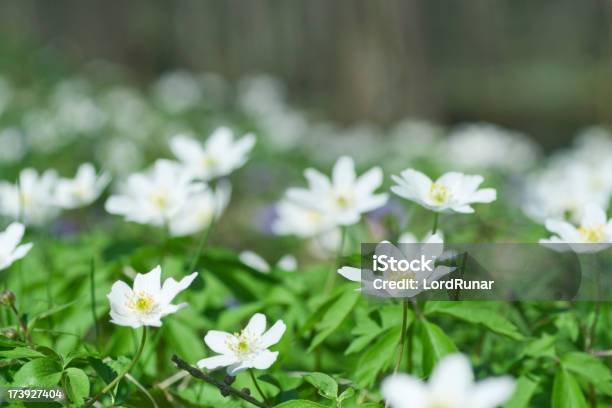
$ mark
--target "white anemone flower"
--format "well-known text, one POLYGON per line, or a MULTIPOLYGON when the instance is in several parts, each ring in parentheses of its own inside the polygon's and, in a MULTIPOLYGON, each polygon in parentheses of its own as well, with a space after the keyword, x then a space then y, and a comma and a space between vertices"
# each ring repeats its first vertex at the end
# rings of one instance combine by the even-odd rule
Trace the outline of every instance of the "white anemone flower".
POLYGON ((120 193, 109 197, 105 205, 106 211, 112 214, 122 215, 129 221, 157 226, 168 225, 171 221, 183 208, 193 195, 206 189, 204 184, 193 182, 190 174, 178 163, 161 159, 156 161, 153 168, 143 173, 136 173, 129 176, 124 184, 120 189, 120 193))
POLYGON ((594 252, 602 250, 612 246, 612 219, 608 220, 605 212, 602 207, 593 203, 586 205, 579 226, 577 227, 570 223, 562 220, 552 219, 547 220, 545 225, 548 230, 554 234, 551 238, 539 240, 543 244, 551 244, 550 247, 554 249, 564 250, 570 248, 576 252, 594 252))
POLYGON ((4 232, 0 232, 0 270, 6 269, 16 261, 23 258, 29 252, 32 247, 32 243, 20 244, 25 231, 25 225, 16 222, 10 224, 4 232))
POLYGON ((208 347, 219 355, 200 360, 197 364, 199 368, 215 369, 221 367, 227 367, 227 373, 233 377, 240 372, 250 368, 261 369, 267 369, 277 360, 278 352, 271 352, 268 348, 279 342, 287 327, 282 320, 278 320, 272 327, 266 331, 266 316, 258 312, 250 320, 246 327, 239 333, 232 334, 221 331, 212 330, 207 333, 204 340, 208 347))
MULTIPOLYGON (((400 245, 396 246, 387 241, 380 242, 375 249, 375 255, 379 257, 383 255, 398 260, 411 260, 416 259, 423 255, 430 259, 441 259, 444 251, 444 243, 442 234, 439 230, 436 234, 429 233, 423 242, 418 242, 412 234, 404 234, 400 239, 400 245)), ((426 281, 430 283, 438 280, 452 272, 455 268, 436 264, 433 270, 407 271, 394 271, 390 268, 383 272, 382 278, 387 281, 414 280, 418 282, 426 281)), ((377 294, 372 282, 377 278, 371 270, 345 266, 336 270, 340 275, 351 281, 361 283, 363 292, 377 294)), ((386 289, 387 294, 393 297, 411 298, 424 291, 421 284, 417 289, 386 289)))
POLYGON ((388 194, 374 194, 375 190, 379 188, 383 181, 383 174, 380 167, 374 167, 362 175, 357 177, 355 170, 353 159, 347 156, 343 156, 338 159, 333 168, 331 180, 326 175, 312 168, 305 170, 304 174, 309 184, 309 188, 292 188, 287 191, 287 196, 289 200, 303 207, 312 209, 329 217, 338 225, 350 225, 359 222, 362 214, 376 209, 383 206, 387 202, 388 194))
POLYGON ((106 187, 110 181, 110 174, 106 172, 97 175, 94 166, 88 162, 80 165, 74 179, 60 178, 57 183, 54 194, 56 203, 61 207, 67 209, 72 209, 87 206, 95 201, 106 187))
POLYGON ((194 177, 207 181, 219 177, 226 176, 236 169, 244 165, 248 159, 248 155, 255 145, 256 139, 253 134, 248 134, 238 140, 234 140, 234 135, 231 129, 224 127, 218 127, 208 139, 203 146, 195 139, 182 135, 178 135, 172 138, 170 142, 170 147, 173 153, 192 173, 194 177))
MULTIPOLYGON (((242 263, 259 272, 265 274, 271 272, 273 268, 265 259, 258 254, 249 250, 240 252, 239 259, 242 263)), ((292 254, 286 254, 279 259, 275 266, 277 268, 285 271, 292 272, 297 269, 297 260, 292 254)))
POLYGON ((231 194, 231 185, 227 182, 218 184, 215 190, 208 188, 200 192, 193 194, 185 203, 175 216, 169 221, 169 231, 172 236, 187 236, 195 234, 209 228, 213 222, 220 218, 228 204, 231 194))
POLYGON ((22 222, 27 225, 35 225, 40 226, 50 221, 59 214, 59 209, 53 202, 53 193, 57 180, 57 176, 56 172, 52 170, 48 170, 39 175, 37 171, 31 168, 28 168, 21 171, 18 182, 15 185, 7 182, 0 182, 0 214, 22 222))
POLYGON ((334 228, 334 224, 328 215, 319 211, 301 206, 286 199, 282 199, 276 206, 276 210, 277 216, 272 225, 272 231, 278 235, 294 235, 303 238, 308 238, 316 236, 326 232, 334 228))
POLYGON ((113 284, 111 291, 107 296, 109 300, 111 309, 110 314, 112 323, 123 326, 138 328, 142 326, 151 326, 158 327, 162 325, 161 318, 174 313, 188 306, 186 302, 176 305, 171 303, 178 293, 186 289, 197 276, 197 271, 185 277, 178 282, 172 278, 167 279, 161 285, 161 267, 157 266, 147 274, 136 274, 132 289, 124 281, 118 281, 113 284))
POLYGON ((457 172, 449 172, 434 181, 422 173, 413 169, 406 169, 398 176, 391 177, 398 184, 391 187, 391 191, 401 197, 413 201, 432 211, 441 212, 473 213, 474 211, 470 204, 479 203, 489 203, 496 200, 496 190, 492 188, 478 189, 484 178, 479 175, 468 175, 457 172))
POLYGON ((396 374, 383 380, 381 389, 383 396, 392 408, 428 408, 432 407, 449 408, 495 408, 507 401, 515 390, 515 380, 508 376, 489 378, 479 382, 475 382, 470 362, 466 356, 459 354, 454 354, 445 357, 437 364, 428 382, 424 383, 418 378, 404 374, 396 374))

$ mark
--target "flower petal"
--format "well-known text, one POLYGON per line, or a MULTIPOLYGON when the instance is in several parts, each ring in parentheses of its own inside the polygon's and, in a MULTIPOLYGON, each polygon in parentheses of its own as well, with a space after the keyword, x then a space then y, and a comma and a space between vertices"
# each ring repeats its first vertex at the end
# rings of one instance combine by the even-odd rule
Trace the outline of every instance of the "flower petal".
POLYGON ((134 292, 138 292, 142 291, 147 293, 151 295, 156 295, 159 293, 161 284, 161 267, 158 265, 153 269, 149 272, 145 274, 137 274, 134 280, 133 288, 134 292))
POLYGON ((332 171, 332 178, 334 187, 341 190, 350 188, 355 181, 356 174, 355 173, 354 163, 352 158, 348 156, 341 156, 337 161, 332 171))
POLYGON ((351 267, 344 266, 346 267, 339 268, 337 271, 340 275, 351 281, 356 282, 361 282, 361 268, 351 267))
POLYGON ((199 360, 196 365, 201 369, 205 368, 208 369, 215 369, 221 367, 229 366, 237 362, 236 357, 231 355, 219 355, 199 360))
POLYGON ((471 396, 467 405, 471 408, 494 408, 500 406, 510 398, 515 388, 515 381, 509 377, 501 377, 499 378, 491 378, 478 383, 471 391, 471 396))
POLYGON ((197 272, 193 272, 193 273, 185 277, 178 282, 172 278, 165 279, 160 295, 160 302, 165 303, 169 303, 176 297, 178 293, 184 290, 191 285, 192 282, 194 281, 198 274, 197 272))
POLYGON ((471 365, 467 357, 461 354, 453 354, 442 359, 436 366, 430 378, 429 383, 430 391, 435 395, 446 395, 448 400, 460 401, 468 395, 473 384, 474 379, 471 365))
POLYGON ((272 352, 268 350, 263 350, 255 357, 251 363, 253 368, 260 369, 266 369, 270 367, 276 360, 278 356, 279 352, 272 352))
POLYGON ((392 408, 425 408, 427 403, 427 391, 425 385, 417 379, 411 376, 403 374, 397 374, 385 379, 382 384, 381 389, 383 396, 392 408))
POLYGON ((204 337, 204 341, 209 348, 215 352, 221 354, 231 354, 231 351, 228 346, 228 341, 234 337, 232 334, 226 332, 220 331, 212 330, 207 332, 206 336, 204 337))
POLYGON ((259 336, 263 334, 266 328, 266 316, 260 313, 257 313, 252 316, 247 325, 244 329, 255 335, 259 336))
POLYGON ((278 320, 274 325, 263 334, 260 340, 261 347, 267 348, 279 342, 283 335, 286 330, 286 326, 282 320, 278 320))

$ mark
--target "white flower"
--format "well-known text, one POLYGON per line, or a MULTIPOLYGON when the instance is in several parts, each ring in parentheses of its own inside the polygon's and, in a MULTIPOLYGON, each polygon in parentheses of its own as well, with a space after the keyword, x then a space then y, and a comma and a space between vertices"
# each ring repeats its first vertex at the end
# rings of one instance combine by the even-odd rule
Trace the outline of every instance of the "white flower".
MULTIPOLYGON (((271 265, 268 262, 255 252, 247 250, 240 253, 239 256, 240 261, 251 268, 262 273, 269 273, 272 269, 271 265)), ((291 272, 297 270, 297 259, 292 255, 288 254, 281 257, 277 262, 276 267, 285 271, 291 272)))
POLYGON ((0 150, 0 163, 5 163, 10 164, 18 162, 25 156, 27 149, 23 133, 18 129, 14 127, 9 127, 0 131, 0 146, 3 146, 0 150))
POLYGON ((434 182, 424 174, 413 169, 406 169, 398 176, 391 176, 397 184, 390 189, 399 196, 415 202, 432 211, 439 212, 473 213, 472 203, 490 203, 496 199, 496 190, 492 188, 478 189, 484 178, 479 175, 467 175, 456 172, 450 172, 443 175, 434 182))
POLYGON ((218 184, 215 190, 208 188, 200 192, 193 194, 170 221, 169 226, 171 236, 183 236, 192 235, 210 227, 211 223, 219 218, 223 213, 229 201, 231 194, 231 185, 227 182, 218 184))
POLYGON ((552 248, 567 249, 568 246, 576 252, 595 252, 612 246, 612 220, 607 219, 605 211, 599 205, 591 203, 586 206, 583 212, 582 218, 579 226, 577 227, 570 223, 562 220, 551 219, 547 220, 545 226, 551 233, 558 234, 546 239, 539 240, 543 244, 569 244, 567 245, 551 245, 552 248), (580 245, 582 244, 591 244, 589 245, 580 245))
POLYGON ((335 226, 329 216, 319 211, 301 206, 285 199, 276 204, 277 217, 271 226, 274 233, 280 235, 295 235, 299 237, 306 238, 312 237, 321 234, 330 230, 335 226))
POLYGON ((304 173, 309 185, 309 189, 301 188, 292 188, 287 191, 287 198, 293 202, 303 207, 314 210, 330 218, 335 223, 339 225, 350 225, 359 222, 361 214, 371 211, 384 205, 388 198, 388 194, 374 194, 374 191, 380 187, 383 181, 383 174, 381 169, 377 167, 371 169, 359 177, 356 176, 353 159, 347 156, 339 158, 334 166, 331 179, 315 169, 307 169, 304 173))
POLYGON ((54 194, 56 203, 63 208, 70 209, 86 206, 92 203, 97 199, 108 184, 110 180, 110 176, 107 172, 102 173, 98 176, 93 165, 88 162, 79 166, 77 173, 74 179, 60 178, 57 183, 54 194))
POLYGON ((174 313, 183 308, 188 307, 187 303, 182 303, 175 305, 171 303, 178 293, 186 289, 197 276, 197 271, 185 277, 178 282, 172 278, 165 280, 162 287, 161 280, 161 267, 157 266, 147 274, 136 274, 132 289, 124 281, 118 281, 113 284, 111 291, 107 296, 109 300, 111 309, 110 314, 112 323, 123 326, 138 328, 142 326, 151 326, 158 327, 162 325, 161 318, 174 313))
POLYGON ((106 202, 105 207, 108 212, 112 214, 122 215, 129 221, 157 226, 162 226, 170 223, 173 218, 182 210, 190 198, 195 194, 204 190, 206 185, 199 183, 194 183, 189 173, 179 164, 168 160, 157 160, 153 168, 146 172, 133 174, 128 177, 126 182, 120 189, 120 194, 111 196, 106 202))
POLYGON ((443 146, 445 159, 453 165, 463 169, 487 169, 491 168, 513 172, 523 171, 533 165, 537 158, 538 154, 537 146, 523 134, 501 128, 495 125, 484 123, 462 125, 450 135, 443 146))
POLYGON ((182 135, 176 136, 170 141, 170 147, 175 156, 193 173, 194 177, 202 179, 206 181, 219 177, 227 175, 245 164, 256 140, 254 134, 248 134, 238 140, 234 140, 233 132, 229 128, 221 127, 215 130, 203 146, 197 141, 193 139, 182 135))
POLYGON ((246 328, 239 333, 233 334, 212 330, 207 333, 204 340, 208 347, 219 355, 200 360, 197 364, 199 368, 214 369, 220 367, 227 367, 227 374, 234 376, 240 372, 249 368, 268 369, 276 360, 279 353, 268 350, 269 347, 279 342, 286 329, 284 322, 279 319, 271 328, 266 331, 266 316, 257 312, 250 320, 246 328))
POLYGON ((475 382, 470 363, 466 356, 455 354, 446 357, 437 364, 430 378, 428 383, 424 383, 418 378, 404 374, 397 374, 387 378, 383 381, 381 389, 383 395, 392 408, 493 408, 500 406, 510 398, 515 388, 515 381, 508 376, 487 379, 480 382, 475 382))
POLYGON ((535 221, 542 222, 550 218, 562 218, 569 216, 572 221, 579 221, 582 216, 581 212, 588 203, 596 203, 603 207, 607 207, 612 191, 612 160, 600 162, 594 160, 588 161, 577 160, 574 156, 557 155, 545 169, 528 177, 527 181, 525 199, 523 206, 525 213, 535 221))
POLYGON ((57 176, 56 172, 52 170, 48 170, 39 176, 38 172, 30 167, 21 171, 17 185, 6 182, 0 182, 0 213, 15 220, 23 221, 27 225, 41 225, 46 223, 51 220, 59 214, 59 208, 53 204, 53 193, 57 180, 57 176))
POLYGON ((6 269, 13 263, 18 260, 23 258, 29 251, 32 247, 32 243, 30 243, 19 245, 23 237, 25 230, 24 225, 16 222, 10 224, 4 232, 0 232, 0 270, 6 269))
POLYGON ((163 109, 172 114, 179 114, 194 108, 200 103, 203 97, 201 86, 195 77, 187 71, 174 71, 163 75, 153 86, 153 95, 155 99, 163 109))
MULTIPOLYGON (((412 234, 404 234, 400 239, 400 245, 396 246, 387 241, 380 242, 375 249, 375 255, 379 257, 383 255, 398 260, 411 260, 416 259, 423 255, 430 259, 441 259, 443 255, 444 243, 441 232, 434 234, 429 233, 423 242, 418 242, 412 234)), ((452 272, 454 268, 442 265, 435 265, 431 271, 425 269, 414 272, 387 269, 382 275, 382 279, 389 281, 416 280, 420 286, 416 289, 387 289, 386 292, 393 297, 412 298, 423 291, 423 286, 420 282, 426 281, 430 283, 438 280, 452 272)), ((373 281, 380 276, 374 274, 371 270, 345 266, 337 270, 339 274, 350 281, 362 283, 362 291, 375 294, 373 281)))

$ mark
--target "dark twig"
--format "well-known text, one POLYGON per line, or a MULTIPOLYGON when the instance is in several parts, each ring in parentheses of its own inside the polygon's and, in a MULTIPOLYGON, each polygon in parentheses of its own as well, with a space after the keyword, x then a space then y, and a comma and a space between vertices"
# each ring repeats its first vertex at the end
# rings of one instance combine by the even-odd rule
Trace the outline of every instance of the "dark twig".
POLYGON ((261 402, 244 392, 236 389, 224 382, 220 381, 198 369, 192 366, 188 363, 174 354, 171 359, 177 367, 188 372, 192 376, 208 383, 218 388, 223 396, 232 395, 242 399, 260 408, 270 408, 269 406, 261 402))

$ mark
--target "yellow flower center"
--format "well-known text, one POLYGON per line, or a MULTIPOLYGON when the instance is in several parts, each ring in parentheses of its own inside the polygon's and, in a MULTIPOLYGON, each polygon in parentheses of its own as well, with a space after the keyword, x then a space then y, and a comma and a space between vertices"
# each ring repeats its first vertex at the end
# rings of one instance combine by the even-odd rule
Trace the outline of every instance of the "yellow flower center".
POLYGON ((580 226, 578 229, 580 235, 583 241, 591 243, 598 243, 603 241, 605 233, 604 225, 599 225, 595 226, 588 226, 590 227, 580 226))
POLYGON ((392 271, 390 275, 389 276, 388 280, 399 282, 400 281, 407 280, 411 281, 416 280, 416 273, 412 271, 392 271))
POLYGON ((145 292, 142 291, 135 293, 128 299, 127 303, 127 307, 131 310, 138 313, 143 314, 149 314, 155 309, 156 305, 155 299, 149 294, 145 292))
POLYGON ((337 194, 336 197, 336 202, 339 207, 344 208, 345 208, 351 205, 353 201, 353 198, 348 194, 337 194))
POLYGON ((202 160, 202 164, 204 168, 209 169, 217 165, 217 160, 211 157, 205 156, 202 160))
POLYGON ((443 204, 450 200, 452 194, 450 190, 444 185, 436 183, 432 183, 429 194, 431 199, 435 205, 439 205, 443 204))
POLYGON ((168 195, 165 191, 161 191, 151 195, 150 199, 154 206, 161 210, 166 210, 169 205, 170 201, 168 195))
POLYGON ((234 333, 234 336, 228 336, 228 339, 226 340, 226 344, 231 351, 235 354, 244 356, 252 353, 257 350, 257 345, 258 337, 246 329, 239 333, 234 333))

